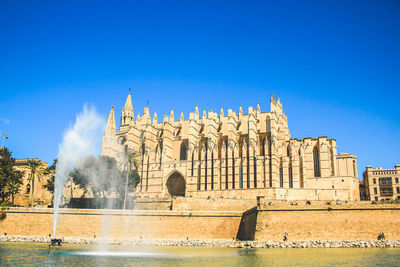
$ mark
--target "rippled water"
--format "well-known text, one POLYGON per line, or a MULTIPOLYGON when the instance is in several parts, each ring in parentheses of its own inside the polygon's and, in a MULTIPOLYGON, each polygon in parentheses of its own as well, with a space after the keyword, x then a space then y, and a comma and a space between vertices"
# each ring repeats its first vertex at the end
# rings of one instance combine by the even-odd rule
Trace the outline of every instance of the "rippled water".
POLYGON ((344 249, 340 248, 322 249, 251 249, 217 248, 175 247, 144 247, 122 246, 110 246, 109 250, 105 251, 97 250, 93 245, 80 245, 64 244, 61 250, 49 252, 47 244, 9 243, 0 243, 0 266, 16 266, 20 265, 33 266, 134 266, 200 266, 204 267, 221 266, 337 266, 400 266, 400 248, 352 248, 344 249))

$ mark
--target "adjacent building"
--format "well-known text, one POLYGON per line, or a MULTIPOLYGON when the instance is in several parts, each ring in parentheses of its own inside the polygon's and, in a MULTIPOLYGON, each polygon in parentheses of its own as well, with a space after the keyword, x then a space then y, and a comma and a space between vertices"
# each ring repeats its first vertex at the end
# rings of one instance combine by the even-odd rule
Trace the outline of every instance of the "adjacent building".
POLYGON ((395 165, 394 169, 384 169, 380 167, 373 169, 372 166, 367 166, 365 171, 363 173, 363 180, 365 191, 365 196, 366 200, 376 201, 385 200, 391 200, 400 199, 400 165, 395 165))
POLYGON ((44 169, 48 168, 48 163, 40 160, 36 158, 31 158, 29 159, 15 159, 15 169, 23 172, 23 177, 22 184, 20 188, 19 193, 15 195, 14 204, 18 206, 37 206, 43 205, 43 206, 51 204, 52 197, 52 193, 42 187, 47 181, 48 177, 43 174, 44 169), (34 182, 32 179, 28 162, 30 160, 34 160, 39 162, 41 166, 37 169, 39 173, 35 176, 34 182))
POLYGON ((218 113, 211 110, 200 112, 198 107, 185 118, 183 113, 176 117, 173 110, 159 121, 156 113, 151 116, 148 106, 144 108, 144 112, 135 117, 130 93, 123 108, 118 132, 115 119, 114 107, 111 108, 104 134, 101 154, 113 157, 120 161, 125 151, 131 149, 139 151, 141 164, 139 170, 141 181, 134 194, 139 197, 156 197, 179 196, 209 198, 232 198, 253 199, 257 196, 263 196, 267 199, 282 200, 359 200, 359 191, 356 156, 345 153, 337 153, 336 140, 322 136, 313 138, 309 137, 301 139, 291 137, 286 116, 281 101, 271 96, 270 103, 271 108, 269 112, 262 112, 258 103, 256 108, 249 107, 246 115, 241 106, 237 113, 230 109, 226 113, 222 107, 218 113))

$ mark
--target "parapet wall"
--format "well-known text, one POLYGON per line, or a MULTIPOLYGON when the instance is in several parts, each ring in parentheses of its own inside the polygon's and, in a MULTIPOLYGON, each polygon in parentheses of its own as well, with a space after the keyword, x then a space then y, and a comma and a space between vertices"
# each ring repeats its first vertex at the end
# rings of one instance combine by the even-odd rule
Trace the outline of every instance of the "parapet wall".
MULTIPOLYGON (((62 209, 59 219, 59 224, 57 228, 57 237, 86 237, 90 238, 95 237, 145 239, 228 239, 236 238, 242 214, 242 212, 186 211, 134 211, 112 210, 90 210, 62 209)), ((52 233, 53 221, 53 213, 52 209, 39 209, 14 208, 5 210, 6 218, 0 222, 0 233, 15 236, 47 236, 52 233)))
MULTIPOLYGON (((257 207, 244 212, 238 211, 210 211, 146 210, 93 210, 61 209, 57 231, 57 237, 76 237, 91 238, 95 237, 141 239, 190 239, 209 240, 238 238, 244 240, 255 240, 260 241, 269 240, 282 241, 285 231, 289 236, 289 240, 375 240, 380 232, 384 232, 386 239, 400 240, 400 204, 387 204, 373 205, 361 202, 339 203, 311 202, 310 206, 303 202, 264 202, 260 201, 257 207)), ((52 209, 45 209, 11 208, 4 211, 7 217, 0 222, 0 236, 5 233, 9 236, 48 236, 52 231, 53 218, 52 209)), ((200 208, 201 202, 191 203, 178 202, 174 205, 187 205, 193 208, 200 208)))
POLYGON ((255 240, 271 240, 282 241, 285 231, 289 236, 289 240, 376 240, 379 233, 384 232, 386 239, 394 240, 400 240, 400 205, 373 205, 365 203, 359 203, 355 202, 341 205, 328 205, 321 203, 316 203, 309 205, 300 204, 287 206, 287 203, 278 203, 271 206, 266 206, 262 204, 256 209, 245 213, 242 219, 240 235, 242 239, 255 240))

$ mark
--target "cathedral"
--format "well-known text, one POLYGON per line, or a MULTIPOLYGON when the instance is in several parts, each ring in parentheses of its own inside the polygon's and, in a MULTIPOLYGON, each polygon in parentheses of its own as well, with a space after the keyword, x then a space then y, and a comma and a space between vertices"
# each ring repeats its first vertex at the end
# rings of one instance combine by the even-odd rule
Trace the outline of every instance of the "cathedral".
POLYGON ((219 113, 211 111, 200 113, 197 106, 186 121, 182 112, 176 119, 172 109, 169 116, 165 115, 160 122, 156 113, 151 117, 148 106, 144 108, 143 114, 138 114, 135 119, 130 92, 124 105, 118 132, 115 119, 114 108, 112 106, 107 122, 102 143, 101 154, 121 160, 121 151, 132 149, 140 154, 140 164, 138 172, 141 178, 134 195, 140 198, 159 198, 179 196, 203 198, 220 198, 253 199, 258 196, 273 200, 319 200, 334 201, 359 200, 359 190, 357 172, 356 156, 345 153, 337 154, 336 140, 323 136, 314 138, 308 137, 301 139, 291 137, 288 126, 288 121, 280 101, 271 96, 269 112, 262 112, 259 105, 255 108, 249 107, 246 115, 241 106, 237 113, 230 109, 225 113, 222 107, 219 113))

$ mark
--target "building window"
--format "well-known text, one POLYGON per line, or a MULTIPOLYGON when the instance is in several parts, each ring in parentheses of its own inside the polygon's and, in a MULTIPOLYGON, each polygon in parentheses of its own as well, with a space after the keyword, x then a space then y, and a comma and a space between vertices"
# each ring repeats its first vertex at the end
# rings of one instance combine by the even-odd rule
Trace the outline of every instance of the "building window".
POLYGON ((180 152, 180 160, 187 160, 187 148, 185 143, 183 142, 181 143, 180 152))
POLYGON ((283 188, 283 169, 282 162, 281 162, 279 171, 280 175, 280 187, 283 188))
POLYGON ((397 187, 396 190, 397 190, 397 194, 400 194, 400 187, 397 187))
POLYGON ((232 151, 232 189, 235 189, 235 158, 234 151, 232 151))
POLYGON ((393 192, 392 179, 391 177, 388 177, 384 178, 380 178, 379 181, 380 196, 389 197, 389 196, 393 196, 393 192))
POLYGON ((264 138, 262 142, 262 155, 265 156, 266 156, 265 151, 266 142, 266 138, 264 138))
POLYGON ((243 188, 243 165, 241 161, 239 171, 239 188, 243 188))
POLYGON ((214 153, 212 151, 211 160, 211 190, 215 189, 214 188, 214 155, 213 157, 214 153))
POLYGON ((395 183, 399 183, 399 178, 395 178, 395 183))
POLYGON ((253 156, 254 160, 253 158, 254 170, 253 170, 254 172, 254 188, 257 188, 257 159, 255 153, 255 151, 253 151, 253 156))
POLYGON ((375 197, 375 201, 378 201, 378 197, 375 197))
POLYGON ((26 194, 29 194, 30 192, 30 188, 31 188, 30 184, 27 184, 26 189, 26 194))
POLYGON ((373 184, 376 184, 376 178, 373 178, 373 184))
POLYGON ((194 151, 192 154, 192 165, 191 172, 191 176, 193 176, 194 172, 194 151))
POLYGON ((205 179, 204 184, 205 182, 205 190, 207 190, 208 176, 208 165, 207 167, 208 159, 208 147, 206 142, 205 147, 205 168, 204 172, 205 171, 204 175, 205 179))
POLYGON ((375 186, 374 190, 374 194, 379 194, 377 192, 377 188, 375 186))
POLYGON ((226 140, 225 142, 225 170, 225 189, 228 189, 229 180, 228 177, 228 145, 226 140))
POLYGON ((314 177, 318 177, 322 176, 320 174, 320 166, 319 155, 319 151, 317 147, 318 146, 315 146, 313 151, 314 163, 314 177))
POLYGON ((379 181, 381 185, 391 185, 392 183, 392 178, 380 178, 379 181))
POLYGON ((293 179, 292 170, 292 166, 290 163, 288 171, 289 173, 289 188, 293 188, 293 179))

